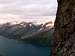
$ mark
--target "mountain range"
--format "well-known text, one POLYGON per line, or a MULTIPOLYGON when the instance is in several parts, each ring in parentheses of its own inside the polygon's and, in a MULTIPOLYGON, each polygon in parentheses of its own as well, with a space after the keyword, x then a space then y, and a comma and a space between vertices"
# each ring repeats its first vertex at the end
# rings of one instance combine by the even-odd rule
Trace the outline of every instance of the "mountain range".
POLYGON ((54 30, 52 26, 51 27, 52 22, 47 22, 44 24, 40 24, 38 25, 31 22, 22 22, 17 24, 13 24, 10 22, 3 24, 0 25, 0 35, 6 36, 7 37, 11 39, 16 39, 25 41, 29 43, 41 44, 39 45, 43 44, 44 45, 48 45, 49 39, 51 36, 52 38, 52 34, 54 30))

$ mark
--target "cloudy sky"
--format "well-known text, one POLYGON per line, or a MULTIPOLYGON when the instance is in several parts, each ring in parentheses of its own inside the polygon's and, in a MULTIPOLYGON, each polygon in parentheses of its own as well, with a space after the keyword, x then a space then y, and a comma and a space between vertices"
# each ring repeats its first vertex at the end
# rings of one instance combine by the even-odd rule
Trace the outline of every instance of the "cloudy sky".
MULTIPOLYGON (((57 1, 56 0, 0 0, 0 22, 5 22, 5 21, 13 21, 13 20, 18 20, 19 21, 19 20, 26 19, 27 20, 27 19, 36 19, 37 16, 38 18, 41 20, 41 18, 38 17, 43 16, 47 17, 46 19, 47 20, 48 17, 50 18, 51 17, 51 18, 55 18, 56 10, 57 10, 56 8, 57 8, 57 1)), ((32 20, 35 21, 35 20, 32 20)), ((45 20, 42 20, 45 21, 45 20)), ((36 20, 37 21, 37 20, 36 20)))

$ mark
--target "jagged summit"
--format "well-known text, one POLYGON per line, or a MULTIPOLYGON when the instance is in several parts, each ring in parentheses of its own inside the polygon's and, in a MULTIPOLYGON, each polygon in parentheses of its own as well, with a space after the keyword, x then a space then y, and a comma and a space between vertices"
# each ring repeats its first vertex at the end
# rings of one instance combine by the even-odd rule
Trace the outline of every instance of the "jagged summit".
POLYGON ((10 22, 9 22, 1 25, 0 26, 0 35, 1 35, 14 39, 18 39, 27 41, 35 43, 35 42, 38 43, 42 42, 43 44, 48 45, 49 36, 50 37, 52 37, 52 34, 54 30, 52 25, 51 27, 52 22, 48 22, 44 24, 35 24, 31 22, 23 22, 15 24, 13 24, 10 22))
POLYGON ((10 22, 0 25, 0 33, 5 32, 9 34, 13 33, 15 35, 19 34, 26 35, 30 34, 31 32, 31 34, 37 32, 47 31, 53 27, 52 24, 52 22, 48 22, 44 24, 38 24, 40 25, 36 24, 35 24, 31 22, 23 22, 15 24, 13 24, 10 22))

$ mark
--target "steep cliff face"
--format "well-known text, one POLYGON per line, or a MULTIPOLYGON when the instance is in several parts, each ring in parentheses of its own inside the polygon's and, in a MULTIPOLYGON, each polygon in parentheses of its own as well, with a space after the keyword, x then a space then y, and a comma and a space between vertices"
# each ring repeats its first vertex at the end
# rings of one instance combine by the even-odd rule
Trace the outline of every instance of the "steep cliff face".
POLYGON ((57 12, 56 19, 54 27, 55 27, 54 36, 54 43, 52 51, 52 56, 75 56, 75 0, 58 0, 58 8, 57 12))

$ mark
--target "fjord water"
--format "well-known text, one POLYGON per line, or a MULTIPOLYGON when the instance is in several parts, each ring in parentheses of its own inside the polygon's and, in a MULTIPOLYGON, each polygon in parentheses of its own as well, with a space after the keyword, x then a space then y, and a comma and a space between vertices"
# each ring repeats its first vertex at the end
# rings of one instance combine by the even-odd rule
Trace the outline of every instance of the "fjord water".
POLYGON ((48 56, 48 47, 44 47, 32 45, 33 44, 28 44, 24 42, 12 39, 9 39, 2 36, 0 36, 0 55, 5 56, 48 56))

